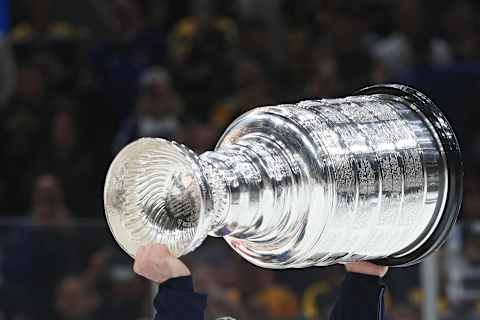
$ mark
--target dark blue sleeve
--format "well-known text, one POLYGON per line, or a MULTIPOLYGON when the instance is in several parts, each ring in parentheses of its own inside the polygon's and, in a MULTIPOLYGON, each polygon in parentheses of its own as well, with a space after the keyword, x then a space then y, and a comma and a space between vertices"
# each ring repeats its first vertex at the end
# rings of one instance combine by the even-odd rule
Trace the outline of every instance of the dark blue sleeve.
POLYGON ((383 296, 385 289, 385 285, 380 277, 348 272, 342 284, 339 295, 330 316, 330 320, 382 320, 384 316, 383 296))
POLYGON ((154 306, 157 312, 154 320, 203 320, 205 308, 206 308, 207 296, 204 294, 194 293, 191 275, 186 277, 172 278, 159 285, 159 289, 154 301, 154 306))

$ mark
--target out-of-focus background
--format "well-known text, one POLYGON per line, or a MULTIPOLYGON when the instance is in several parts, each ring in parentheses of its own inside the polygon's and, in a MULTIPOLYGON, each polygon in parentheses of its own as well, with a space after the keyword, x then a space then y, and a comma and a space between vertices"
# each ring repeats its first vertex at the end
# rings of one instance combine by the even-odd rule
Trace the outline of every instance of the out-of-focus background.
MULTIPOLYGON (((162 0, 0 0, 0 320, 82 320, 99 319, 132 320, 152 317, 152 285, 132 273, 130 260, 113 241, 103 217, 102 190, 105 174, 112 157, 128 142, 147 135, 181 141, 199 152, 211 149, 222 131, 233 118, 255 106, 323 97, 345 96, 371 83, 396 82, 408 84, 426 93, 444 110, 457 130, 464 153, 466 170, 464 204, 460 219, 448 243, 424 265, 391 270, 386 278, 389 288, 386 299, 388 320, 443 319, 480 319, 480 124, 479 94, 480 90, 480 25, 478 1, 364 0, 360 1, 280 0, 162 0)), ((315 268, 274 272, 251 266, 229 250, 221 239, 211 239, 185 260, 194 272, 197 289, 209 293, 208 319, 227 314, 243 319, 326 319, 344 272, 341 267, 315 268)))

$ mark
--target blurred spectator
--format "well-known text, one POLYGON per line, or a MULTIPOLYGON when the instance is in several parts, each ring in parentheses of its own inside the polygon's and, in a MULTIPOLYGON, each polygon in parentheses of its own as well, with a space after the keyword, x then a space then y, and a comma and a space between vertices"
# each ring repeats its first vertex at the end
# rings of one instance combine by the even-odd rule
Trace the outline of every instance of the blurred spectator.
POLYGON ((15 77, 16 67, 11 50, 9 41, 5 37, 0 31, 0 96, 0 111, 4 108, 8 99, 13 93, 15 89, 15 77))
MULTIPOLYGON (((274 63, 275 61, 272 56, 276 53, 273 50, 272 32, 267 22, 261 19, 245 20, 242 26, 241 24, 242 31, 239 35, 239 43, 240 55, 245 58, 249 58, 260 62, 263 66, 269 70, 271 70, 278 66, 274 63)), ((279 54, 283 56, 283 53, 279 54)))
MULTIPOLYGON (((197 251, 185 257, 186 263, 195 275, 194 280, 194 287, 201 292, 209 292, 209 296, 206 313, 206 319, 215 319, 222 316, 231 316, 237 319, 253 319, 246 301, 246 293, 244 287, 250 283, 243 278, 244 272, 240 271, 239 267, 248 264, 244 260, 240 259, 220 241, 213 239, 207 239, 205 243, 207 250, 201 252, 197 251)), ((249 270, 256 270, 252 266, 249 270)))
POLYGON ((26 212, 33 174, 32 158, 45 143, 50 113, 47 103, 47 92, 45 86, 45 77, 36 63, 28 63, 19 67, 16 84, 16 92, 2 113, 0 119, 2 134, 4 141, 0 147, 2 155, 9 155, 1 158, 0 160, 4 169, 3 174, 9 187, 7 191, 3 209, 13 213, 26 212))
POLYGON ((5 278, 4 289, 11 292, 8 301, 8 312, 12 315, 20 312, 29 316, 31 320, 51 318, 53 314, 53 293, 58 280, 71 270, 75 263, 71 247, 71 236, 68 227, 70 214, 63 201, 63 191, 57 177, 49 174, 39 176, 35 179, 34 188, 32 192, 31 211, 31 225, 20 225, 9 232, 4 243, 3 252, 5 261, 2 266, 2 273, 5 278))
POLYGON ((479 7, 468 1, 455 1, 450 4, 445 13, 443 24, 447 40, 450 45, 453 57, 458 62, 472 62, 477 61, 480 57, 480 24, 477 18, 479 11, 479 7))
POLYGON ((152 299, 149 293, 149 283, 144 279, 134 274, 129 260, 127 260, 123 254, 120 256, 112 256, 108 264, 107 273, 105 275, 108 282, 107 289, 102 292, 103 302, 99 311, 102 319, 108 318, 122 320, 127 320, 136 319, 149 314, 150 301, 152 299))
POLYGON ((94 316, 99 304, 99 299, 98 295, 84 284, 81 278, 71 276, 62 279, 56 290, 55 299, 55 309, 56 313, 55 320, 72 320, 101 319, 94 316))
POLYGON ((150 313, 149 304, 149 286, 148 282, 134 274, 128 257, 108 246, 99 249, 91 255, 85 269, 75 275, 69 275, 62 279, 56 290, 55 299, 55 308, 57 319, 68 320, 99 319, 113 318, 120 320, 126 320, 137 319, 150 313))
POLYGON ((419 274, 419 269, 418 265, 414 265, 406 268, 392 268, 389 272, 385 278, 391 292, 390 293, 393 301, 397 303, 406 303, 415 295, 411 293, 419 291, 417 287, 420 281, 419 274))
POLYGON ((225 282, 230 279, 223 277, 227 274, 225 267, 219 268, 215 268, 213 263, 199 263, 193 266, 196 277, 195 280, 195 287, 204 292, 209 292, 209 297, 206 312, 206 319, 214 319, 223 316, 232 316, 238 319, 251 319, 251 315, 249 315, 248 309, 238 288, 228 286, 225 282))
POLYGON ((19 22, 15 24, 12 29, 11 36, 12 40, 20 45, 25 45, 32 46, 37 48, 50 40, 64 39, 70 37, 74 37, 78 34, 79 30, 74 27, 71 23, 57 19, 52 14, 54 11, 54 1, 50 0, 39 0, 37 1, 29 1, 27 5, 21 8, 25 11, 19 22))
POLYGON ((58 109, 53 115, 50 131, 50 135, 48 143, 39 151, 37 162, 38 171, 47 171, 55 173, 62 182, 65 192, 65 200, 69 207, 74 211, 76 216, 93 216, 92 210, 97 202, 96 196, 99 186, 95 183, 99 179, 93 176, 95 172, 89 152, 80 145, 78 128, 73 107, 73 103, 66 99, 58 99, 55 103, 58 109))
POLYGON ((210 124, 219 130, 222 130, 236 118, 242 114, 253 108, 274 103, 272 96, 272 85, 265 72, 261 64, 252 60, 242 60, 237 63, 234 76, 235 92, 233 96, 218 102, 215 106, 211 115, 210 124))
POLYGON ((305 289, 302 299, 302 312, 304 316, 308 319, 321 319, 328 318, 330 311, 331 307, 335 301, 335 293, 331 285, 328 281, 317 281, 305 289))
POLYGON ((315 55, 315 59, 316 63, 314 64, 313 73, 306 89, 306 97, 317 98, 336 96, 347 89, 345 89, 346 84, 342 80, 339 71, 339 67, 337 59, 333 51, 327 48, 318 48, 315 55))
POLYGON ((480 216, 480 189, 478 186, 478 182, 480 179, 477 174, 472 173, 469 177, 465 177, 464 192, 463 217, 465 219, 468 221, 470 219, 478 219, 480 216))
POLYGON ((164 36, 161 31, 147 23, 145 8, 141 6, 140 1, 130 0, 116 0, 111 2, 114 25, 112 39, 101 44, 96 48, 93 58, 98 85, 102 87, 102 92, 107 98, 121 119, 125 118, 132 109, 138 90, 138 80, 143 71, 153 65, 163 65, 165 53, 164 36))
POLYGON ((383 63, 386 67, 391 76, 395 76, 407 70, 416 64, 426 62, 438 65, 443 65, 452 61, 451 48, 445 40, 435 37, 432 33, 436 21, 432 18, 426 19, 427 12, 423 2, 418 0, 404 0, 400 1, 396 1, 392 11, 394 16, 395 26, 394 32, 388 37, 377 42, 372 48, 373 55, 383 63))
POLYGON ((213 13, 209 13, 204 16, 197 17, 193 16, 182 19, 176 24, 169 37, 169 52, 173 77, 177 86, 182 93, 185 100, 186 111, 200 116, 209 110, 216 99, 229 95, 232 90, 232 80, 231 76, 234 60, 233 51, 236 41, 236 23, 227 17, 216 17, 213 13))
POLYGON ((69 221, 71 215, 69 210, 64 203, 64 198, 63 190, 57 177, 49 174, 38 176, 35 182, 32 197, 32 220, 34 224, 41 226, 65 226, 69 221))
POLYGON ((287 34, 286 57, 286 61, 281 71, 277 73, 276 80, 276 84, 279 88, 274 88, 277 92, 281 92, 278 97, 284 101, 293 101, 307 98, 309 96, 304 96, 306 89, 304 88, 310 84, 304 82, 311 77, 316 61, 314 61, 311 50, 312 35, 305 30, 298 30, 292 27, 287 34))
POLYGON ((362 1, 353 5, 339 1, 339 2, 326 3, 319 7, 318 20, 318 27, 320 31, 316 37, 313 46, 314 50, 313 62, 321 62, 325 59, 330 62, 334 62, 330 66, 335 68, 334 72, 338 73, 340 88, 336 91, 342 94, 356 90, 372 81, 372 70, 374 65, 374 61, 369 51, 368 45, 369 29, 368 23, 366 23, 365 7, 362 1))
POLYGON ((179 121, 178 116, 181 112, 182 104, 176 92, 171 83, 170 77, 168 73, 165 69, 158 67, 154 67, 143 73, 140 82, 141 91, 136 103, 135 111, 131 117, 122 125, 116 136, 113 147, 114 152, 117 153, 122 147, 136 139, 143 137, 159 137, 167 139, 174 139, 179 128, 179 121))
POLYGON ((79 57, 78 52, 78 42, 86 37, 86 31, 67 21, 58 19, 53 14, 54 4, 52 0, 40 0, 38 1, 29 1, 27 6, 21 8, 26 11, 21 20, 13 26, 10 34, 10 38, 13 46, 17 63, 22 63, 30 61, 35 61, 45 73, 45 87, 49 87, 57 90, 64 90, 73 85, 72 81, 76 71, 75 67, 78 62, 79 57))
POLYGON ((252 298, 253 298, 251 302, 255 310, 265 316, 261 319, 273 319, 293 317, 299 313, 299 304, 298 299, 294 293, 289 288, 279 284, 275 279, 274 271, 261 269, 263 270, 258 270, 257 275, 256 283, 259 289, 252 298))
POLYGON ((391 320, 419 320, 420 318, 417 311, 416 311, 411 307, 407 305, 403 305, 399 304, 391 309, 388 315, 390 315, 388 319, 391 320))
POLYGON ((189 146, 193 150, 199 154, 204 152, 208 150, 213 150, 218 139, 220 134, 216 127, 194 119, 185 120, 183 125, 180 129, 176 138, 180 142, 189 146))

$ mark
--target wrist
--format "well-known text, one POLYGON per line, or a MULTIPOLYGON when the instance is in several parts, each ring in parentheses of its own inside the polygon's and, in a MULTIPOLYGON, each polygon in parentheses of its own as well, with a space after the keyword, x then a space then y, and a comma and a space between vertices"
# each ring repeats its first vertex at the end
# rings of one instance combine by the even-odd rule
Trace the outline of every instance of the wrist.
POLYGON ((187 276, 190 276, 191 274, 190 270, 188 269, 186 265, 181 262, 177 260, 174 260, 170 261, 170 271, 171 277, 169 278, 175 278, 187 276))
POLYGON ((388 271, 388 267, 377 265, 374 264, 369 262, 361 261, 362 262, 357 262, 349 263, 345 264, 345 267, 348 272, 353 273, 363 274, 365 275, 376 276, 380 278, 383 278, 387 272, 388 271))

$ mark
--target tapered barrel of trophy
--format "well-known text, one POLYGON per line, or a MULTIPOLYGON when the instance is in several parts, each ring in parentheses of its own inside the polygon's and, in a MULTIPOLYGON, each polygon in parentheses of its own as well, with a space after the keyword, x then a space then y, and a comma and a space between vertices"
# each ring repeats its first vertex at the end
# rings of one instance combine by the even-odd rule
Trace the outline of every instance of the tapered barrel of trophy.
POLYGON ((364 89, 355 96, 339 99, 310 100, 292 104, 256 108, 235 120, 221 137, 215 149, 197 156, 185 146, 161 139, 141 139, 125 147, 115 158, 107 175, 104 198, 107 220, 113 234, 123 249, 133 256, 138 246, 148 243, 165 243, 176 256, 184 255, 199 246, 207 235, 223 237, 234 250, 247 260, 259 266, 271 268, 318 266, 358 260, 373 260, 380 264, 400 266, 417 263, 436 250, 445 240, 458 215, 462 197, 462 163, 459 147, 453 130, 438 108, 426 97, 414 89, 397 85, 382 85, 364 89))

